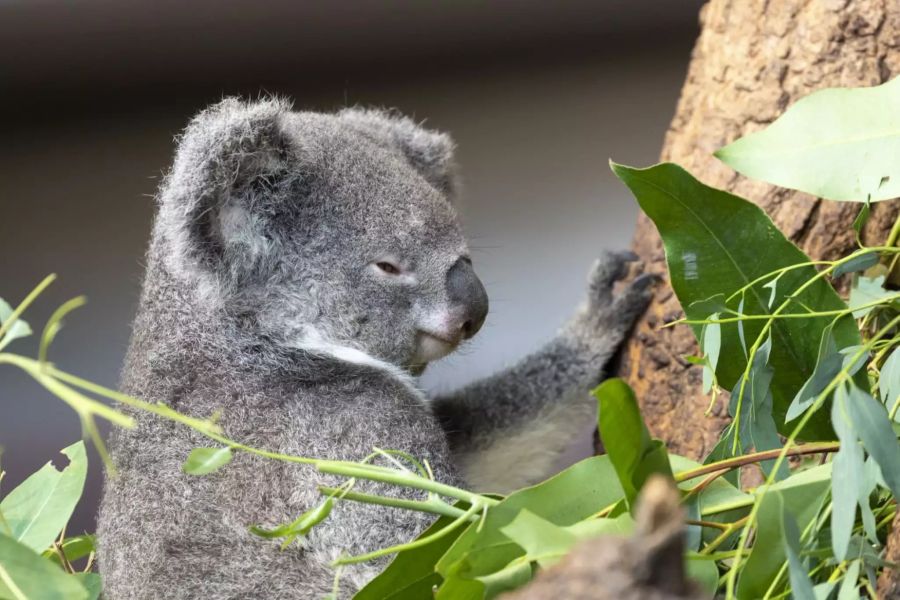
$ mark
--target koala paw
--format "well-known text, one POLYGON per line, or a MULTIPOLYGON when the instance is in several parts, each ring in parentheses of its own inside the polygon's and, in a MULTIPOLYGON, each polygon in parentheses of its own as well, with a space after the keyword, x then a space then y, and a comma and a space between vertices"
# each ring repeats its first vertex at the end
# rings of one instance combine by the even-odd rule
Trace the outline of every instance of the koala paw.
POLYGON ((594 319, 599 319, 602 324, 606 326, 629 328, 636 317, 642 313, 652 298, 654 285, 662 280, 657 274, 642 274, 627 284, 623 290, 614 295, 613 290, 614 285, 628 274, 629 264, 638 260, 638 256, 628 250, 620 252, 606 252, 594 265, 589 280, 588 317, 594 319))

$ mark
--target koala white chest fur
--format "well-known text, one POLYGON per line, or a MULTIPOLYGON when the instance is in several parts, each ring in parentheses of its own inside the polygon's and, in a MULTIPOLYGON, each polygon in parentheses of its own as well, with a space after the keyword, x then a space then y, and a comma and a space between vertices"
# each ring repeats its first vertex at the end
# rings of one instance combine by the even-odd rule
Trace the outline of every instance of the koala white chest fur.
MULTIPOLYGON (((204 418, 218 411, 226 436, 266 450, 320 458, 360 460, 376 447, 402 450, 431 463, 437 480, 500 493, 543 479, 594 406, 588 392, 649 298, 649 277, 640 278, 615 296, 611 286, 626 273, 629 253, 607 254, 593 267, 584 304, 545 347, 505 371, 444 397, 426 399, 414 381, 430 362, 449 353, 479 330, 488 312, 488 297, 475 272, 453 206, 455 187, 451 139, 391 113, 351 109, 335 114, 295 112, 280 99, 247 103, 229 98, 197 115, 180 138, 174 164, 160 190, 143 291, 123 374, 122 391, 204 418)), ((136 429, 115 431, 111 445, 118 476, 107 481, 99 519, 100 565, 108 600, 174 598, 321 598, 332 589, 333 572, 328 563, 342 552, 357 554, 410 540, 429 524, 429 515, 343 502, 306 542, 280 551, 279 544, 250 534, 247 526, 286 523, 320 502, 317 486, 336 482, 309 467, 238 453, 227 467, 205 478, 186 475, 179 468, 192 448, 211 443, 200 434, 142 413, 136 429)), ((342 580, 342 593, 349 595, 372 575, 377 566, 352 568, 342 580)), ((388 493, 376 484, 361 491, 388 493)))

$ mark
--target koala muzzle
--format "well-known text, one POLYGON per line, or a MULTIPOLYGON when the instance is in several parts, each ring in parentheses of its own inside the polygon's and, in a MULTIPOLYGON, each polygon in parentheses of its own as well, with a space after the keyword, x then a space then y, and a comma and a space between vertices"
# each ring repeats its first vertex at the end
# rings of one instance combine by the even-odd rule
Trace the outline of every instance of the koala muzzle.
POLYGON ((449 270, 446 277, 446 284, 448 296, 451 304, 454 320, 451 326, 455 331, 459 331, 464 339, 470 338, 476 334, 482 326, 488 313, 489 303, 487 293, 482 283, 475 273, 470 261, 461 257, 449 270))

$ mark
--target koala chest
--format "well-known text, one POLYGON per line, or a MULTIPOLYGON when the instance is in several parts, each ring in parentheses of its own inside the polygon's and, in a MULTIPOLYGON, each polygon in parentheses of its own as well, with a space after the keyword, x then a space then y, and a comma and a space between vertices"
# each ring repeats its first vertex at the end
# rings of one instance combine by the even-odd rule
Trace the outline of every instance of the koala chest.
POLYGON ((420 460, 428 460, 434 469, 450 481, 456 480, 445 433, 430 408, 419 395, 405 386, 382 381, 380 385, 362 385, 352 381, 345 385, 307 389, 293 402, 285 404, 285 412, 282 416, 284 439, 294 452, 315 458, 359 461, 376 449, 405 451, 420 460))

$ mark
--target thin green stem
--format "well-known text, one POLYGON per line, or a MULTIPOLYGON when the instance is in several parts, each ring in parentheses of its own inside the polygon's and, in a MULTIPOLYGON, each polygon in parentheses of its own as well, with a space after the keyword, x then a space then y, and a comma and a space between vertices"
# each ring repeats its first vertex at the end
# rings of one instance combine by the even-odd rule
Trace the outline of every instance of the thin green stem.
POLYGON ((711 554, 723 543, 741 527, 743 526, 746 521, 746 517, 745 517, 728 525, 721 534, 711 541, 701 552, 701 554, 711 554))
POLYGON ((763 314, 759 315, 755 314, 724 318, 703 320, 696 320, 684 319, 674 322, 691 325, 723 324, 746 321, 760 320, 797 319, 816 318, 820 317, 833 316, 839 317, 851 314, 856 311, 879 306, 894 300, 900 299, 900 292, 878 300, 851 308, 827 311, 822 311, 802 313, 795 313, 775 314, 767 315, 763 314))
POLYGON ((487 507, 475 502, 465 513, 446 526, 433 534, 413 541, 408 543, 378 550, 368 553, 355 556, 338 558, 331 564, 335 566, 364 562, 399 552, 414 549, 425 545, 444 537, 462 525, 468 522, 470 518, 487 507))
POLYGON ((734 299, 739 295, 747 291, 754 286, 775 277, 779 277, 785 273, 792 270, 813 266, 831 265, 835 264, 835 261, 804 261, 806 262, 797 263, 772 271, 753 280, 730 295, 726 300, 726 303, 734 299))
POLYGON ((888 237, 885 242, 885 246, 895 246, 897 241, 900 236, 900 214, 899 214, 893 225, 888 237))
MULTIPOLYGON (((340 499, 345 499, 363 503, 394 507, 399 508, 457 518, 463 515, 466 511, 437 500, 420 501, 388 497, 350 491, 346 491, 340 495, 340 499)), ((324 495, 330 495, 340 492, 339 488, 324 486, 319 486, 319 491, 324 495)))
POLYGON ((473 505, 492 506, 499 504, 497 500, 418 476, 408 472, 400 471, 387 471, 373 470, 365 466, 350 462, 340 461, 318 460, 313 463, 320 472, 350 477, 354 477, 366 479, 429 491, 441 495, 466 501, 473 505))
MULTIPOLYGON (((777 458, 783 452, 782 448, 765 451, 751 453, 711 463, 675 474, 675 482, 682 482, 711 473, 732 469, 763 461, 777 458)), ((788 456, 796 456, 812 454, 836 452, 839 448, 839 442, 815 442, 792 448, 789 452, 788 456)))
POLYGON ((26 297, 13 311, 10 315, 0 326, 0 341, 4 336, 25 311, 33 302, 56 278, 56 274, 51 274, 44 278, 26 297))

